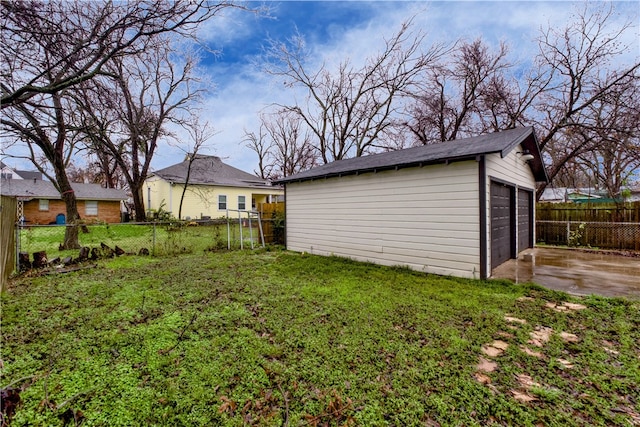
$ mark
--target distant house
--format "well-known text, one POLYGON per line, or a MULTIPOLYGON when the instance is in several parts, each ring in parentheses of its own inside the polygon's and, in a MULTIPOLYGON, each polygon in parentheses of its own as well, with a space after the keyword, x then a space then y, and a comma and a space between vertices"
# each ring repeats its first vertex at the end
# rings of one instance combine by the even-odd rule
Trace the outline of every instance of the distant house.
POLYGON ((493 269, 534 244, 535 211, 534 194, 536 183, 548 180, 534 131, 531 127, 514 129, 487 135, 333 162, 278 180, 286 189, 286 245, 289 250, 325 255, 337 255, 387 265, 403 265, 423 272, 472 278, 490 278, 493 269))
POLYGON ((1 173, 0 175, 2 179, 15 179, 20 180, 25 179, 31 179, 42 180, 42 173, 38 171, 30 171, 13 169, 1 161, 0 162, 0 167, 1 173))
MULTIPOLYGON (((601 203, 609 203, 622 201, 623 197, 620 193, 612 197, 606 190, 601 190, 594 188, 573 188, 561 187, 553 188, 547 187, 544 191, 539 201, 547 203, 590 203, 594 204, 601 203)), ((640 200, 640 188, 631 187, 623 189, 630 194, 624 197, 625 201, 631 202, 636 200, 640 200)))
POLYGON ((245 211, 259 208, 260 204, 276 201, 284 197, 284 192, 281 188, 273 186, 267 181, 224 163, 217 156, 196 155, 189 172, 189 156, 182 162, 154 172, 145 182, 145 206, 148 212, 163 210, 177 217, 179 210, 181 197, 186 182, 187 187, 182 207, 181 219, 188 219, 215 218, 227 215, 227 210, 240 210, 245 211))
MULTIPOLYGON (((40 224, 61 223, 65 222, 66 212, 66 206, 58 191, 50 181, 34 179, 15 179, 12 175, 10 179, 2 178, 0 192, 4 196, 15 197, 18 201, 18 209, 22 218, 26 224, 40 224)), ((78 202, 78 211, 82 219, 91 222, 98 222, 117 223, 121 221, 121 203, 128 198, 123 190, 115 189, 106 189, 97 184, 87 184, 73 183, 72 186, 78 202)))

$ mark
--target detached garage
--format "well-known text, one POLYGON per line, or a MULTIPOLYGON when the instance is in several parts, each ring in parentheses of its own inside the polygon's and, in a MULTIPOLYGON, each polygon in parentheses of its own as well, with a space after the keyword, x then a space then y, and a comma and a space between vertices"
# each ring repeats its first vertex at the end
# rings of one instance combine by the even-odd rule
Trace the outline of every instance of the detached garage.
POLYGON ((286 243, 289 250, 325 255, 335 255, 386 265, 402 265, 428 273, 473 278, 488 278, 493 269, 534 244, 534 194, 536 181, 547 182, 547 177, 533 128, 527 127, 437 144, 333 162, 277 181, 285 186, 286 208, 286 243))

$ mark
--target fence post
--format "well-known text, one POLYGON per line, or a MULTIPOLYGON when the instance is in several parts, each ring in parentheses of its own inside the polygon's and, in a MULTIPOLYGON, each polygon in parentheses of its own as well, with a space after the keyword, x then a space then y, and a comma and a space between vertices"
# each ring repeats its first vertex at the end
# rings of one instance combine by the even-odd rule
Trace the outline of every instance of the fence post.
POLYGON ((21 237, 20 228, 20 224, 16 222, 15 232, 16 236, 16 240, 15 245, 16 246, 15 261, 16 268, 15 271, 19 271, 19 256, 21 247, 20 242, 20 235, 21 237))
POLYGON ((154 220, 153 225, 152 244, 152 255, 155 256, 156 238, 156 224, 154 220))
POLYGON ((570 221, 567 221, 566 234, 566 243, 569 247, 570 245, 570 231, 571 233, 570 226, 570 221))

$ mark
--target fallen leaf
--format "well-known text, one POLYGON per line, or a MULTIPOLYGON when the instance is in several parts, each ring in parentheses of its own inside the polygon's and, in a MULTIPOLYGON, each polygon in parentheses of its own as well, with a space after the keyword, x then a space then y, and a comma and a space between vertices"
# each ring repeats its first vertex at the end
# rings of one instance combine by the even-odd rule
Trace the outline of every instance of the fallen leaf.
POLYGON ((541 326, 537 326, 535 330, 530 333, 531 339, 527 342, 538 347, 543 347, 549 340, 553 332, 552 328, 541 326))
POLYGON ((510 316, 504 316, 504 320, 508 322, 513 323, 526 324, 527 322, 526 320, 510 316))
POLYGON ((587 308, 585 305, 574 303, 567 302, 563 302, 563 306, 570 310, 583 310, 587 308))
POLYGON ((526 354, 530 356, 541 358, 543 357, 543 354, 539 352, 534 351, 529 348, 525 346, 521 346, 520 349, 526 354))
POLYGON ((474 376, 479 383, 484 384, 490 384, 491 382, 491 378, 487 376, 487 375, 480 372, 476 372, 475 374, 474 372, 474 376))
POLYGON ((536 398, 520 391, 516 390, 511 390, 511 392, 514 398, 519 401, 525 403, 532 402, 537 400, 536 398))
POLYGON ((509 344, 501 340, 496 340, 490 345, 493 347, 500 349, 504 351, 505 350, 509 347, 509 344))
POLYGON ((558 358, 557 361, 561 364, 563 368, 570 369, 574 367, 574 365, 569 361, 565 359, 562 359, 558 358))
POLYGON ((476 368, 478 371, 487 372, 492 372, 496 370, 498 366, 496 362, 480 357, 478 365, 477 364, 476 368))
POLYGON ((481 347, 481 349, 482 353, 490 357, 496 357, 501 355, 504 351, 504 350, 488 345, 485 345, 481 347))
POLYGON ((566 342, 573 343, 577 343, 579 340, 578 336, 574 334, 565 332, 561 332, 560 335, 561 338, 566 342))
POLYGON ((521 386, 527 389, 529 389, 533 387, 541 387, 541 385, 533 380, 531 376, 524 374, 517 374, 516 377, 521 386))
POLYGON ((602 348, 608 353, 614 355, 618 355, 619 353, 619 352, 611 348, 605 346, 605 347, 602 348))

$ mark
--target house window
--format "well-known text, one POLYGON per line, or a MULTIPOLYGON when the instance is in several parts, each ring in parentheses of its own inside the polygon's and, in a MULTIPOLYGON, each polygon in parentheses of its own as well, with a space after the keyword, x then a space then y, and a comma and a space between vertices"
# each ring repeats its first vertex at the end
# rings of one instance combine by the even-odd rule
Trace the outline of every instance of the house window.
POLYGON ((85 201, 85 214, 88 216, 97 216, 98 214, 98 202, 96 201, 85 201))
POLYGON ((49 200, 47 199, 40 199, 39 202, 39 211, 49 211, 49 200))
POLYGON ((226 210, 227 208, 227 196, 225 195, 219 195, 218 198, 218 209, 221 210, 226 210))
POLYGON ((241 210, 245 210, 246 208, 246 200, 245 196, 238 196, 238 209, 241 210))
POLYGON ((252 197, 252 209, 255 210, 256 208, 256 199, 252 197))

